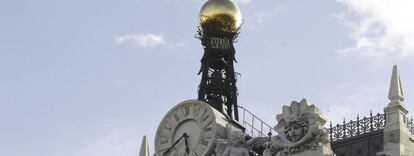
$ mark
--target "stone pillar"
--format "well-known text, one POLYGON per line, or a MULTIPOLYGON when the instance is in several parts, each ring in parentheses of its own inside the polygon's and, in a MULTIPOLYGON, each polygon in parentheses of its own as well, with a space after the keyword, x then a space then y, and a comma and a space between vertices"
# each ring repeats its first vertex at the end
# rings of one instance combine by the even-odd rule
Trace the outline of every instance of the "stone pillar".
POLYGON ((401 81, 399 76, 399 72, 396 64, 393 69, 390 88, 388 97, 390 101, 387 107, 383 108, 386 116, 386 124, 384 130, 384 151, 377 154, 379 155, 388 156, 414 156, 414 142, 412 134, 409 131, 407 127, 408 121, 407 117, 408 111, 403 103, 404 98, 401 81))
POLYGON ((147 138, 148 137, 144 136, 142 142, 140 151, 139 156, 150 156, 148 143, 147 138))

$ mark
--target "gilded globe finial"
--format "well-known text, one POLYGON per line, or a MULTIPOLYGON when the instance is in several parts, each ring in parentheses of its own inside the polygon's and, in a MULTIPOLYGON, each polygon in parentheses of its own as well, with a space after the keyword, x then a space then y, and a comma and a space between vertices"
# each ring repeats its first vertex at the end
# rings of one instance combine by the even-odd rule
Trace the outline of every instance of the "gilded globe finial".
POLYGON ((202 7, 200 11, 200 23, 202 27, 213 27, 223 31, 230 32, 236 32, 242 23, 242 18, 241 13, 238 7, 235 3, 230 0, 208 0, 202 7))

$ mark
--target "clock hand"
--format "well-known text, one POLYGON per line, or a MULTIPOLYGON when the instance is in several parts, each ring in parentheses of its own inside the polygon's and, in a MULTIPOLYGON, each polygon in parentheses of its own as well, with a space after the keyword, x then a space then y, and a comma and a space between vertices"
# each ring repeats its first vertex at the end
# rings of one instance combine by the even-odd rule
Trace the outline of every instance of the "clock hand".
POLYGON ((185 140, 185 146, 186 146, 185 150, 188 155, 190 151, 188 145, 188 140, 187 140, 189 136, 185 133, 184 132, 183 136, 185 140))
MULTIPOLYGON (((189 136, 185 133, 177 140, 176 140, 174 144, 168 149, 164 152, 164 155, 169 152, 170 152, 173 147, 177 144, 178 144, 181 139, 183 138, 187 138, 189 136)), ((187 147, 186 150, 187 152, 187 147)))

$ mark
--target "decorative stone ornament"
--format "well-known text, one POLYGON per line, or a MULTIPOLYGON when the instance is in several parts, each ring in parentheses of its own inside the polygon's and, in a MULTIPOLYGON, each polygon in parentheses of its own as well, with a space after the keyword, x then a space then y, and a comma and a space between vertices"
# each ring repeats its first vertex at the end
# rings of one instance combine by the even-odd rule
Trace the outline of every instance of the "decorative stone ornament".
POLYGON ((271 138, 270 142, 267 143, 266 148, 263 153, 264 156, 303 156, 329 156, 333 154, 330 148, 329 137, 327 130, 322 127, 326 123, 326 119, 322 115, 321 111, 315 106, 311 104, 305 99, 299 102, 293 101, 290 106, 284 106, 282 114, 277 115, 276 120, 277 118, 278 123, 275 127, 275 129, 279 134, 271 138))
POLYGON ((242 131, 242 127, 232 120, 203 101, 195 100, 188 100, 178 104, 167 113, 160 123, 155 138, 155 156, 209 156, 214 155, 215 147, 219 140, 228 139, 228 131, 230 127, 234 130, 242 131))
POLYGON ((242 131, 236 130, 235 131, 231 131, 230 138, 223 141, 218 141, 216 145, 216 149, 215 156, 249 156, 249 150, 246 148, 245 135, 242 131))
POLYGON ((377 153, 377 155, 386 156, 410 156, 414 155, 414 136, 407 127, 409 127, 409 122, 407 118, 408 111, 404 104, 404 97, 402 83, 400 79, 400 75, 397 64, 393 66, 393 67, 391 80, 388 97, 390 101, 387 107, 384 108, 386 119, 386 124, 384 128, 384 151, 377 153))

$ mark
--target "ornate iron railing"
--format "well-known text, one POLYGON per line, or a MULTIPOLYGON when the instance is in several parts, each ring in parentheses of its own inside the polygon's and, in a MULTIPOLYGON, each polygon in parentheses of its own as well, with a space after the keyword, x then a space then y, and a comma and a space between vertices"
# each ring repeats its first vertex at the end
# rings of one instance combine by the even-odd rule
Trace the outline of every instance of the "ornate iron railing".
POLYGON ((241 106, 238 106, 240 112, 242 116, 242 123, 245 128, 245 133, 251 137, 265 137, 270 136, 277 133, 276 132, 270 125, 269 125, 255 115, 251 112, 245 108, 241 106))
MULTIPOLYGON (((351 120, 350 122, 346 123, 344 118, 343 123, 344 124, 338 124, 334 126, 330 122, 330 127, 328 130, 330 137, 331 142, 345 139, 373 132, 384 129, 386 123, 386 118, 385 114, 381 114, 379 113, 375 115, 373 115, 371 111, 369 117, 363 117, 361 120, 358 114, 357 116, 357 120, 355 121, 351 120)), ((411 129, 413 132, 414 128, 412 123, 411 124, 411 129)))
POLYGON ((407 116, 407 120, 406 118, 407 122, 407 127, 409 131, 413 136, 414 134, 414 125, 413 118, 412 115, 410 120, 407 116))

